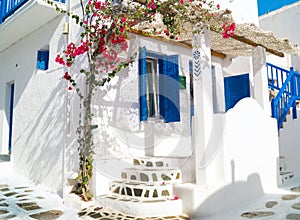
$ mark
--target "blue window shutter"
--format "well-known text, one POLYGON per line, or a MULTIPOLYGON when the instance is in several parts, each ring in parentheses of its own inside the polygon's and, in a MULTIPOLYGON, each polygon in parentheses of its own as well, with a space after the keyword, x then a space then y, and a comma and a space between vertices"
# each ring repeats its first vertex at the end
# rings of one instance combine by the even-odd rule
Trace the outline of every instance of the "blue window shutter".
POLYGON ((37 60, 36 67, 37 69, 46 70, 48 69, 49 57, 49 51, 42 50, 38 50, 37 55, 37 60))
POLYGON ((160 113, 163 118, 165 122, 176 122, 180 121, 180 109, 179 86, 179 76, 178 59, 178 55, 173 55, 169 56, 166 56, 159 60, 159 97, 160 113))
POLYGON ((250 96, 250 95, 249 74, 243 74, 241 75, 229 77, 225 77, 224 82, 225 95, 226 111, 233 107, 240 100, 246 97, 250 97, 250 96))
POLYGON ((147 99, 146 92, 147 94, 146 69, 146 47, 141 47, 139 53, 139 94, 140 112, 140 121, 146 121, 148 117, 147 99))

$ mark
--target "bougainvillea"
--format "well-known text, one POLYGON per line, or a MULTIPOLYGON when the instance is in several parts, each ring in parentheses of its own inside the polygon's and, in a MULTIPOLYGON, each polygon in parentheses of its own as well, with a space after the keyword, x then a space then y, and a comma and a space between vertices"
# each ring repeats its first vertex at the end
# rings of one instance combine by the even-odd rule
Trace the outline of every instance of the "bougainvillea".
POLYGON ((67 14, 73 18, 76 24, 80 25, 82 30, 79 43, 70 42, 62 54, 57 55, 55 61, 60 64, 69 68, 76 63, 77 58, 81 56, 86 56, 89 64, 88 68, 79 70, 80 73, 85 74, 85 92, 83 94, 74 79, 69 72, 65 72, 63 79, 67 80, 69 90, 75 89, 81 100, 84 111, 80 116, 79 126, 77 130, 79 147, 80 170, 78 187, 76 191, 85 201, 91 198, 89 187, 89 182, 92 176, 93 153, 93 136, 91 131, 98 127, 92 124, 93 114, 91 108, 91 101, 96 87, 102 86, 118 73, 122 69, 126 68, 137 58, 134 52, 128 59, 121 58, 120 53, 126 53, 129 47, 128 43, 129 33, 134 33, 142 27, 143 30, 147 29, 149 35, 159 35, 167 37, 173 40, 178 40, 182 34, 190 33, 195 31, 199 32, 204 25, 207 28, 221 33, 225 39, 234 35, 235 24, 226 18, 220 10, 220 5, 207 0, 129 0, 125 0, 121 3, 105 0, 106 1, 90 0, 86 3, 81 1, 82 15, 77 15, 66 11, 56 6, 57 11, 67 14), (200 28, 193 29, 193 27, 199 26, 201 22, 200 28))

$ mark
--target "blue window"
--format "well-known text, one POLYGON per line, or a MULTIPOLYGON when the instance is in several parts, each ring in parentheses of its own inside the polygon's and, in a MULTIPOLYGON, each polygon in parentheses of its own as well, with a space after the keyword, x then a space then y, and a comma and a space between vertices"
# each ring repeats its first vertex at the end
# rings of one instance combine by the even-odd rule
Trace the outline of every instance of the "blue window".
POLYGON ((246 97, 250 97, 250 89, 249 78, 249 74, 244 74, 240 75, 228 77, 225 77, 224 81, 225 97, 226 111, 233 107, 240 100, 246 97))
POLYGON ((180 112, 179 89, 179 76, 178 59, 178 55, 165 56, 156 54, 155 53, 147 52, 145 47, 140 49, 139 58, 139 79, 140 95, 139 99, 140 105, 140 121, 146 121, 154 119, 163 119, 165 123, 172 122, 176 122, 180 121, 180 112))
POLYGON ((48 69, 49 59, 49 51, 45 50, 38 50, 37 53, 37 60, 36 67, 37 69, 46 70, 48 69))

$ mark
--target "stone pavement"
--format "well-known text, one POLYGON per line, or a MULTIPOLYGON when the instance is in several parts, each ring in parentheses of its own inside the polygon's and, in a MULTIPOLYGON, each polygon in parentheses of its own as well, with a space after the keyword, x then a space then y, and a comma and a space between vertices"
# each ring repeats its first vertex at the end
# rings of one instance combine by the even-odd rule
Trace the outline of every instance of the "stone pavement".
POLYGON ((41 185, 32 183, 26 179, 17 176, 12 173, 11 164, 10 162, 0 162, 0 220, 27 220, 32 219, 45 220, 58 219, 73 220, 80 219, 77 214, 77 211, 71 209, 67 207, 63 204, 63 200, 58 196, 56 192, 41 185))
POLYGON ((66 207, 64 207, 62 200, 58 198, 51 198, 44 192, 40 192, 33 186, 24 185, 16 186, 12 184, 6 184, 0 182, 0 220, 19 219, 34 219, 41 220, 64 219, 68 220, 79 219, 83 219, 128 220, 162 220, 166 219, 170 220, 183 219, 181 220, 189 219, 188 217, 183 215, 179 216, 153 217, 144 218, 131 216, 109 210, 105 210, 102 206, 97 206, 86 208, 77 213, 74 209, 72 214, 66 214, 66 207), (61 204, 55 208, 52 203, 61 204))
MULTIPOLYGON (((11 165, 7 162, 0 162, 0 220, 28 220, 33 219, 42 220, 61 219, 65 220, 88 219, 117 220, 176 220, 180 220, 191 219, 184 215, 178 216, 154 217, 140 217, 125 215, 121 213, 115 212, 99 205, 92 206, 82 210, 76 210, 66 207, 63 200, 55 192, 21 178, 14 176, 8 168, 11 165)), ((228 210, 214 216, 199 218, 190 218, 200 220, 245 220, 249 219, 268 220, 300 220, 300 179, 296 179, 284 187, 273 193, 264 195, 252 201, 246 206, 238 207, 234 210, 228 210)))
POLYGON ((86 219, 93 219, 112 220, 184 220, 191 219, 184 215, 176 216, 154 217, 141 217, 126 215, 122 213, 116 212, 112 210, 105 210, 103 207, 99 206, 94 206, 96 207, 91 207, 81 210, 78 214, 81 218, 86 219))
POLYGON ((88 219, 117 220, 162 220, 166 219, 171 220, 184 220, 189 219, 186 215, 177 216, 155 217, 140 217, 125 215, 121 213, 106 209, 100 206, 95 206, 80 210, 76 210, 66 207, 63 200, 53 191, 40 185, 35 184, 25 179, 16 176, 12 173, 11 164, 8 162, 0 162, 0 220, 28 220, 32 219, 43 220, 61 219, 65 220, 88 219))

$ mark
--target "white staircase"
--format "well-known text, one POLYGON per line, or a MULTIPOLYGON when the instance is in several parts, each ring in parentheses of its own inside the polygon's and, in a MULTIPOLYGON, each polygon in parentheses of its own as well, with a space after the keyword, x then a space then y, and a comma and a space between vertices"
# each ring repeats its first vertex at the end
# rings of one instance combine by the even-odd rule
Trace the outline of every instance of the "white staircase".
POLYGON ((108 194, 97 197, 97 201, 104 207, 130 215, 144 217, 174 216, 182 214, 182 200, 173 194, 173 187, 174 185, 182 182, 182 174, 180 169, 176 168, 179 164, 175 165, 171 158, 155 158, 149 157, 140 159, 137 158, 133 160, 134 167, 122 169, 121 176, 122 180, 118 181, 114 181, 110 183, 110 193, 108 194))
POLYGON ((281 186, 288 182, 294 177, 294 173, 290 171, 288 171, 287 160, 284 156, 280 156, 278 165, 279 171, 279 186, 281 186))

